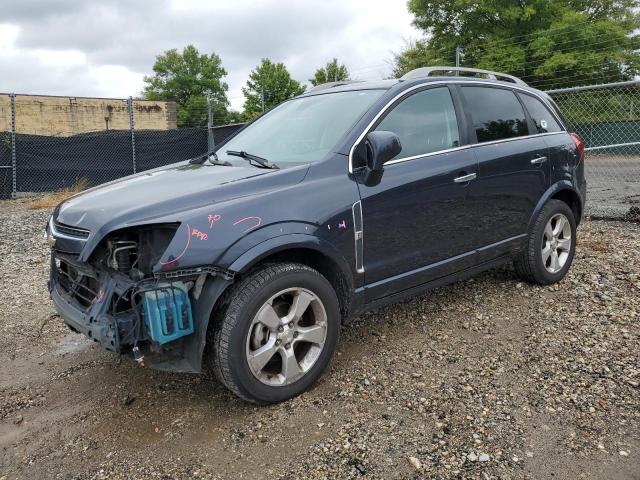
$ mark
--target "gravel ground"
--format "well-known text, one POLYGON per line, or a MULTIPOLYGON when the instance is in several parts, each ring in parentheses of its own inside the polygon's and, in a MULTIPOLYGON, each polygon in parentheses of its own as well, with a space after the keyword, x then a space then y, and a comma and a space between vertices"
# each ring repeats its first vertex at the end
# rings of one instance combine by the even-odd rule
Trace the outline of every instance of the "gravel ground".
POLYGON ((580 227, 578 251, 570 274, 561 284, 543 288, 520 283, 510 268, 495 270, 404 303, 365 315, 343 329, 337 357, 329 374, 312 390, 295 399, 276 406, 258 408, 239 401, 210 378, 159 372, 137 368, 133 361, 108 354, 79 335, 71 333, 54 314, 46 288, 48 255, 40 234, 49 212, 27 210, 25 202, 0 202, 0 289, 3 299, 0 320, 0 478, 62 478, 67 479, 278 478, 469 478, 640 479, 640 226, 635 223, 592 221, 580 227))

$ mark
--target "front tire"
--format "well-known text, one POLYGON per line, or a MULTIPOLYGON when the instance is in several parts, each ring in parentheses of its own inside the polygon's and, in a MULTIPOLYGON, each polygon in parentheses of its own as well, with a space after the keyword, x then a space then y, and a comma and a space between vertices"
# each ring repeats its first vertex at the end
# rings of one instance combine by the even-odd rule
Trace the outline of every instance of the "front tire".
POLYGON ((311 386, 325 370, 333 357, 339 335, 340 319, 339 303, 335 292, 330 283, 317 271, 305 265, 293 263, 268 265, 250 274, 234 287, 229 296, 227 305, 213 331, 213 367, 217 377, 224 385, 242 399, 259 404, 277 403, 298 395, 311 386))
POLYGON ((575 253, 576 237, 576 222, 574 214, 570 207, 563 201, 552 199, 541 210, 529 236, 525 250, 515 259, 514 264, 516 271, 520 277, 529 282, 541 285, 548 285, 558 282, 563 279, 570 267, 575 253))

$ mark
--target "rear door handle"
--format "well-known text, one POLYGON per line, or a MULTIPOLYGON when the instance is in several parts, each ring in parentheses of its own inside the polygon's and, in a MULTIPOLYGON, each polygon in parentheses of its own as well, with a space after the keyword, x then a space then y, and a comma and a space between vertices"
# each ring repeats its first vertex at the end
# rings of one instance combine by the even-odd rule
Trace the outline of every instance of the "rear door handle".
POLYGON ((455 178, 454 181, 456 183, 464 183, 468 182, 477 178, 477 174, 475 173, 471 173, 455 178))
POLYGON ((545 156, 541 156, 539 157, 533 158, 530 163, 534 165, 538 165, 543 163, 547 161, 547 157, 545 156))

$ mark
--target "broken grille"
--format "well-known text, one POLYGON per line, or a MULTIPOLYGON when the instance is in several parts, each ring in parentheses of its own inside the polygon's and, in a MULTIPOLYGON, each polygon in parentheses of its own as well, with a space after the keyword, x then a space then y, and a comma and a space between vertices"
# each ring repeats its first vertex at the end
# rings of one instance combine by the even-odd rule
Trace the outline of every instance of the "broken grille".
POLYGON ((59 284, 63 291, 75 300, 83 307, 87 309, 94 303, 99 296, 99 283, 97 279, 84 275, 67 262, 60 258, 57 269, 59 284))

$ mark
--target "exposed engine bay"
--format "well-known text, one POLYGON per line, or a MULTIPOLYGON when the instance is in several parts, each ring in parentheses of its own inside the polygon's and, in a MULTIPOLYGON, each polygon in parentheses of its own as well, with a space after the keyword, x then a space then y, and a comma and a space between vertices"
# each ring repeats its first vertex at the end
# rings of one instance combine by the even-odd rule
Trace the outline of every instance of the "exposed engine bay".
MULTIPOLYGON (((153 271, 178 228, 178 224, 155 225, 121 229, 103 239, 93 252, 87 262, 79 262, 77 254, 52 248, 50 290, 54 303, 70 328, 89 337, 110 351, 126 354, 131 353, 141 366, 148 364, 157 368, 182 371, 200 371, 199 356, 204 345, 207 319, 202 321, 202 308, 197 308, 206 282, 215 283, 221 291, 231 280, 233 274, 211 267, 193 268, 163 272, 153 271)), ((52 228, 59 232, 67 226, 55 224, 52 228)), ((68 229, 64 235, 79 234, 68 229)))

